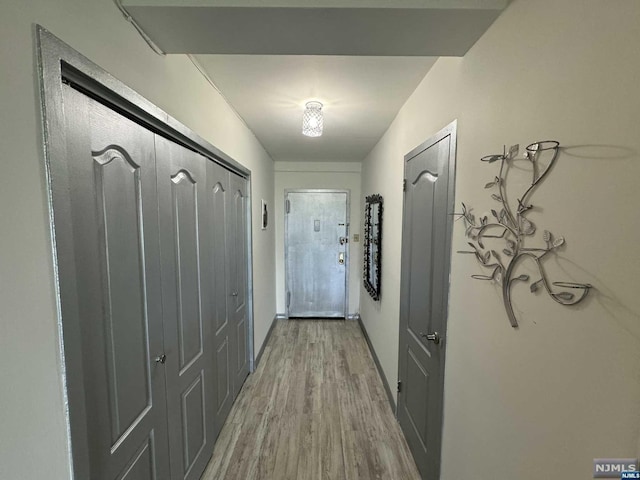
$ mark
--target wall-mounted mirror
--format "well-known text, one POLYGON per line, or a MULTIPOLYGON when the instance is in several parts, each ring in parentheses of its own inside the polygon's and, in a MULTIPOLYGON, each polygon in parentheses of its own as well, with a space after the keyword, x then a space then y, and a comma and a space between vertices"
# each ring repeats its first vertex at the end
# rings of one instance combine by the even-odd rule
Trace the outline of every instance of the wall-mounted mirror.
POLYGON ((366 197, 365 225, 364 244, 364 269, 363 274, 365 287, 374 300, 379 300, 380 296, 381 278, 381 261, 383 200, 381 195, 376 194, 366 197))

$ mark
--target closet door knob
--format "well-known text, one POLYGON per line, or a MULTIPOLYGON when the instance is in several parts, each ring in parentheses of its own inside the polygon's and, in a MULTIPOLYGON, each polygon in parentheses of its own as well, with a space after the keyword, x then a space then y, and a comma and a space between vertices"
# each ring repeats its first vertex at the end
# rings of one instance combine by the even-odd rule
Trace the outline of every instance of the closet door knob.
POLYGON ((421 336, 427 340, 432 342, 436 344, 440 344, 440 337, 438 333, 438 332, 428 334, 420 333, 420 337, 421 336))

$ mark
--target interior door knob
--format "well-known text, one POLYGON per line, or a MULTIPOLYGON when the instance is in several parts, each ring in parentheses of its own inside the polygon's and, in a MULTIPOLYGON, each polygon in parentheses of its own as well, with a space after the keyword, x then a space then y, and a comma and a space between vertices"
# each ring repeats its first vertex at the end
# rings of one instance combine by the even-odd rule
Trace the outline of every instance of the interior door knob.
POLYGON ((235 292, 231 293, 231 296, 236 297, 238 297, 238 292, 235 292))
POLYGON ((155 362, 158 363, 165 364, 166 360, 166 355, 164 354, 161 355, 155 358, 155 362))
POLYGON ((440 337, 438 332, 434 332, 429 334, 420 333, 420 337, 421 336, 426 339, 426 340, 431 341, 436 344, 440 344, 440 337))

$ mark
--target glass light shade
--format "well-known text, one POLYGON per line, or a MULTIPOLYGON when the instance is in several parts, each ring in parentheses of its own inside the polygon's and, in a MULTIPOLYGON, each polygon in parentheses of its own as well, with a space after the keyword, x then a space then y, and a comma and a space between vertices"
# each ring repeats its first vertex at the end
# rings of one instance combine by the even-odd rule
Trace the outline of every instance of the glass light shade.
POLYGON ((303 116, 303 120, 302 131, 303 135, 311 137, 318 137, 322 135, 323 131, 323 120, 322 103, 314 101, 307 103, 303 116))

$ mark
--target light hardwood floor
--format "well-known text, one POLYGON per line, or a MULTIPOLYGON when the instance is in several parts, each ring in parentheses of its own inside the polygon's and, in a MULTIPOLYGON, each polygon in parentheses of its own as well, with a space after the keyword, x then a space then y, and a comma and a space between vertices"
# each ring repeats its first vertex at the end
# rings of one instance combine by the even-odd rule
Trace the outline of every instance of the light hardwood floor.
POLYGON ((404 480, 419 479, 418 472, 388 401, 381 381, 358 323, 354 321, 312 320, 279 320, 266 347, 258 369, 247 380, 217 441, 213 457, 201 480, 266 480, 367 479, 404 480))

